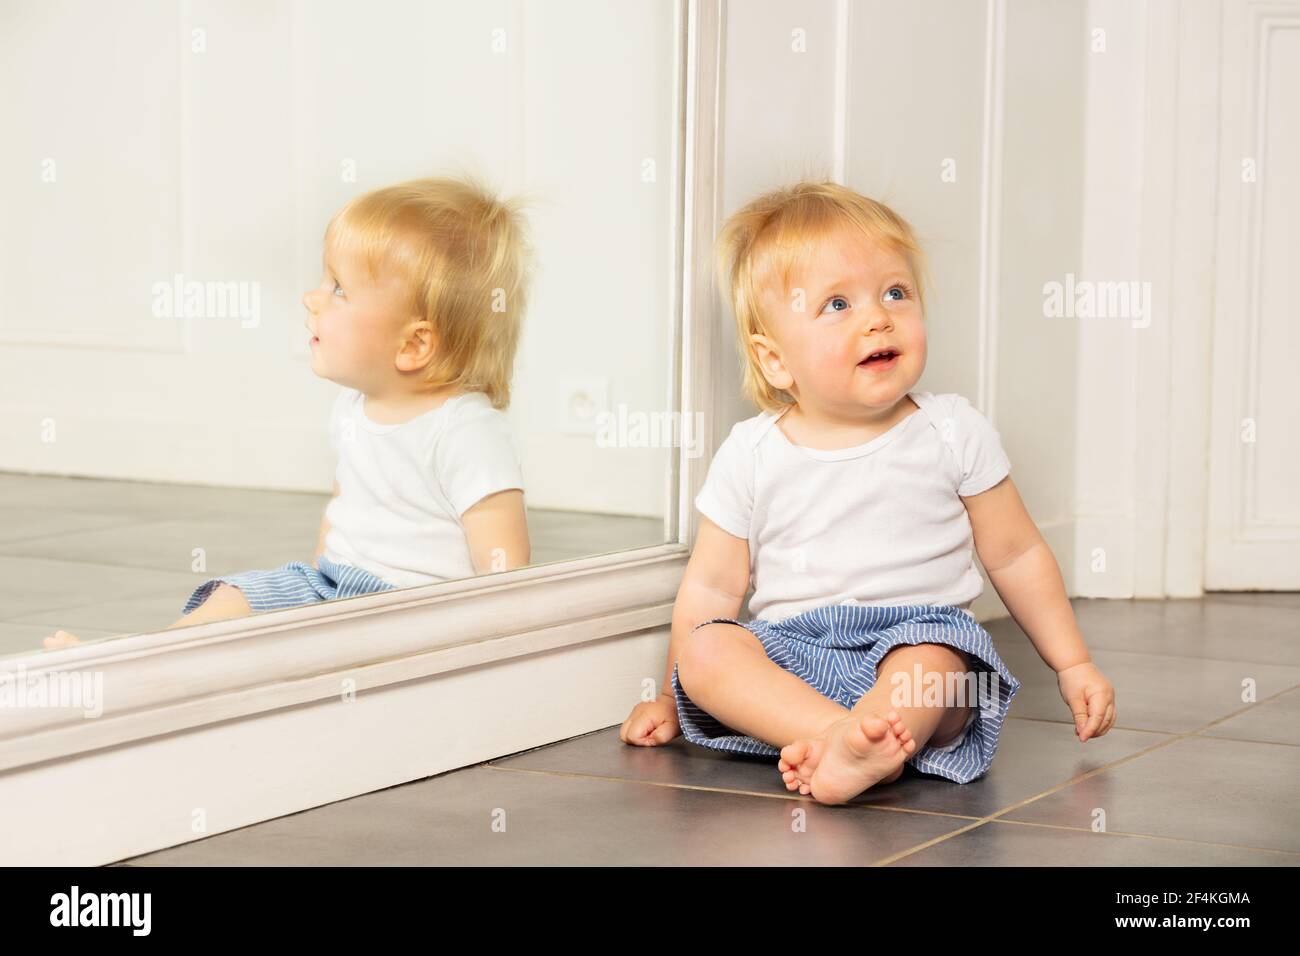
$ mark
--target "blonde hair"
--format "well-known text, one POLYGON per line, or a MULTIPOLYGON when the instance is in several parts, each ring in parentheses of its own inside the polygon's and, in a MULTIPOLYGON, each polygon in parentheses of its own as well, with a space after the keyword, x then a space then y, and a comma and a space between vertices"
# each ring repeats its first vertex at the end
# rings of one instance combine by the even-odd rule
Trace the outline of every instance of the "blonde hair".
POLYGON ((764 376, 750 335, 771 335, 761 307, 762 294, 779 278, 782 296, 789 292, 791 273, 803 262, 814 243, 846 227, 895 251, 906 261, 916 283, 916 293, 924 315, 925 257, 911 226, 891 209, 844 186, 828 181, 803 181, 761 194, 727 219, 716 242, 720 285, 732 302, 743 369, 744 395, 765 411, 779 411, 797 402, 788 391, 772 386, 764 376))
POLYGON ((484 393, 496 409, 508 408, 514 364, 534 261, 533 251, 527 239, 521 199, 501 200, 471 176, 415 179, 355 196, 330 220, 325 233, 326 249, 338 249, 364 263, 372 281, 384 267, 399 272, 409 290, 408 308, 432 325, 437 339, 437 353, 422 373, 432 391, 446 386, 484 393))

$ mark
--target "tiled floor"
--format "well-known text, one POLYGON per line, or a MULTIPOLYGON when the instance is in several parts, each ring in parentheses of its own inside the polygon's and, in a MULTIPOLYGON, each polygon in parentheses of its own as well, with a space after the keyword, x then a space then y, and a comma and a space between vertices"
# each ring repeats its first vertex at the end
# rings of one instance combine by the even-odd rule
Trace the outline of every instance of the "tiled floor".
POLYGON ((1297 866, 1300 858, 1300 594, 1235 594, 1180 601, 1074 601, 1076 612, 1097 663, 1116 686, 1119 724, 1102 738, 1078 744, 1052 674, 1009 619, 987 623, 998 650, 1021 684, 989 775, 967 786, 909 773, 896 783, 867 793, 846 807, 824 807, 786 792, 771 761, 727 756, 677 740, 662 749, 623 746, 614 728, 124 861, 124 865, 751 864, 1297 866), (1257 702, 1243 702, 1243 685, 1256 687, 1257 702))
MULTIPOLYGON (((328 495, 0 473, 0 657, 40 651, 42 638, 63 627, 86 640, 161 629, 178 618, 192 590, 210 577, 311 559, 328 495), (206 571, 192 572, 193 549, 202 547, 206 557, 206 571)), ((662 520, 531 508, 528 515, 533 561, 538 564, 656 544, 665 540, 662 520)))

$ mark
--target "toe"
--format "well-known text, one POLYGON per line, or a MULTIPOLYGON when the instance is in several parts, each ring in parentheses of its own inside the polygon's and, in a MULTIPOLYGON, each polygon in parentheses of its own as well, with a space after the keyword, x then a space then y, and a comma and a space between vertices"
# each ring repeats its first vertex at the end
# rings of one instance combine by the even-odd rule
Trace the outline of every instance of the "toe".
POLYGON ((805 761, 808 755, 808 741, 800 740, 787 745, 781 752, 781 763, 791 768, 796 767, 805 761))

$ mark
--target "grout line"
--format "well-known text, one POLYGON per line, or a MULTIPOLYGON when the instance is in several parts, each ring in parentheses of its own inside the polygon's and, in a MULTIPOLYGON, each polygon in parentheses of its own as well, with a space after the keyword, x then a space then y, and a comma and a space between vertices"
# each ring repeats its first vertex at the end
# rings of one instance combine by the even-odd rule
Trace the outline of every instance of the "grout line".
MULTIPOLYGON (((497 771, 572 778, 587 780, 599 780, 624 784, 643 785, 678 790, 683 790, 750 797, 816 803, 811 797, 794 793, 766 793, 738 789, 662 782, 572 771, 556 771, 482 764, 483 768, 497 771)), ((971 815, 867 804, 845 804, 845 808, 878 810, 955 818, 976 821, 982 819, 971 815)))
POLYGON ((1092 836, 1111 836, 1164 841, 1165 842, 1250 850, 1300 858, 1300 852, 1268 847, 1200 840, 1124 831, 1095 831, 1085 827, 1075 827, 1031 821, 1009 820, 995 820, 995 824, 1033 827, 1082 833, 1092 836))
MULTIPOLYGON (((1195 730, 1176 735, 1106 764, 1101 765, 1086 773, 1057 785, 1045 791, 1004 808, 974 824, 949 834, 934 838, 908 850, 902 851, 872 865, 886 865, 930 847, 989 822, 994 821, 1008 813, 1111 769, 1136 760, 1155 750, 1167 747, 1189 737, 1198 737, 1205 730, 1291 692, 1296 687, 1292 687, 1203 725, 1195 730)), ((1217 739, 1201 737, 1199 739, 1217 739)))
POLYGON ((1249 738, 1243 738, 1212 735, 1206 734, 1201 731, 1197 731, 1188 734, 1187 736, 1196 737, 1200 739, 1237 742, 1243 743, 1289 747, 1300 747, 1300 744, 1285 742, 1260 740, 1249 738))
MULTIPOLYGON (((1116 724, 1110 730, 1121 730, 1132 733, 1153 734, 1172 737, 1202 737, 1206 739, 1291 747, 1300 747, 1300 743, 1263 740, 1252 738, 1220 736, 1211 736, 1204 733, 1206 729, 1221 721, 1228 720, 1240 715, 1245 711, 1239 711, 1194 730, 1181 732, 1157 730, 1116 724)), ((1008 716, 1008 720, 1020 720, 1028 722, 1055 724, 1067 727, 1073 726, 1070 722, 1048 718, 1016 717, 1008 716)), ((1265 700, 1248 706, 1247 709, 1275 701, 1279 697, 1292 691, 1286 690, 1265 700)))

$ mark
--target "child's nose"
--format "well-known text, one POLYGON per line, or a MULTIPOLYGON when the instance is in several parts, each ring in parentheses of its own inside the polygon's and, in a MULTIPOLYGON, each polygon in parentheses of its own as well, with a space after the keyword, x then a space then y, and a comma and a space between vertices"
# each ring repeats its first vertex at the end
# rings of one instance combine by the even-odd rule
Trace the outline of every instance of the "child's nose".
POLYGON ((864 330, 864 334, 870 334, 877 331, 886 331, 892 327, 892 319, 888 311, 882 308, 877 307, 869 310, 864 330))
POLYGON ((314 315, 316 311, 314 304, 315 297, 314 299, 315 290, 311 290, 303 294, 302 299, 302 303, 307 310, 314 315))

